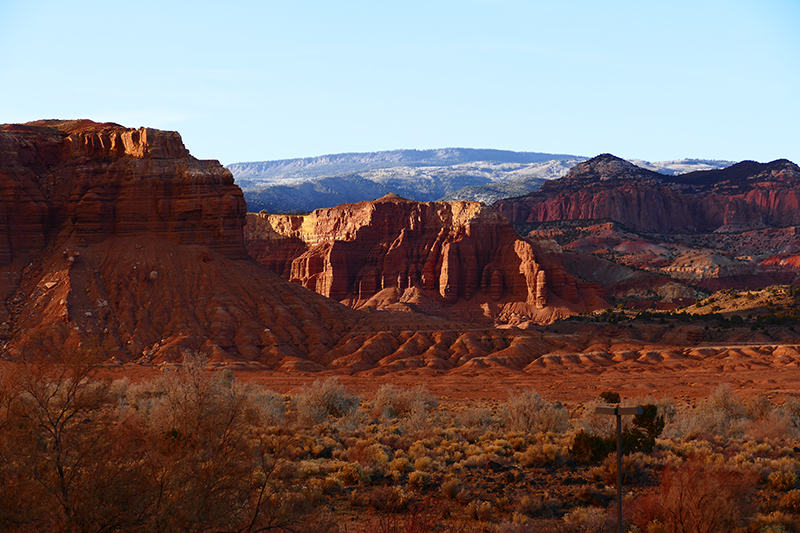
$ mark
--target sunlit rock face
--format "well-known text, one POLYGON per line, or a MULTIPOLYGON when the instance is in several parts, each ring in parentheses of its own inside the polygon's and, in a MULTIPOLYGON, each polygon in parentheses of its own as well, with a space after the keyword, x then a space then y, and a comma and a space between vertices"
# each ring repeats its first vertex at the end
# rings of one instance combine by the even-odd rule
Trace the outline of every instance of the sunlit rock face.
POLYGON ((134 129, 85 121, 45 121, 0 127, 0 358, 48 357, 66 350, 94 351, 107 359, 153 363, 179 360, 187 354, 201 353, 217 361, 251 361, 279 367, 288 357, 306 361, 316 358, 356 321, 354 311, 283 280, 248 256, 244 247, 245 202, 229 171, 215 161, 199 161, 189 154, 178 133, 144 128, 134 129))
POLYGON ((306 216, 290 215, 249 214, 245 234, 249 253, 276 273, 309 289, 357 308, 396 304, 406 298, 425 296, 445 308, 460 310, 462 315, 470 310, 478 310, 488 319, 509 318, 510 307, 517 304, 517 316, 549 321, 555 314, 581 312, 601 304, 593 287, 577 282, 559 263, 536 246, 518 237, 511 226, 493 210, 478 202, 413 202, 391 194, 380 199, 317 210, 306 216))
POLYGON ((786 159, 764 164, 745 161, 723 169, 693 172, 676 176, 667 176, 641 168, 609 154, 604 154, 574 166, 565 177, 545 183, 539 191, 522 197, 506 199, 494 204, 500 213, 512 222, 537 222, 582 219, 612 219, 638 231, 669 233, 732 231, 765 227, 778 227, 800 224, 800 167, 786 159))
POLYGON ((79 121, 42 121, 21 125, 0 126, 0 178, 4 213, 0 223, 0 232, 6 236, 0 243, 0 260, 6 263, 38 253, 48 240, 73 234, 82 242, 96 243, 112 236, 121 237, 144 233, 163 236, 174 243, 206 245, 228 257, 243 257, 245 252, 241 229, 246 208, 241 192, 234 184, 232 174, 216 161, 200 161, 190 156, 177 132, 161 131, 148 128, 130 129, 114 124, 101 124, 83 120, 79 121))

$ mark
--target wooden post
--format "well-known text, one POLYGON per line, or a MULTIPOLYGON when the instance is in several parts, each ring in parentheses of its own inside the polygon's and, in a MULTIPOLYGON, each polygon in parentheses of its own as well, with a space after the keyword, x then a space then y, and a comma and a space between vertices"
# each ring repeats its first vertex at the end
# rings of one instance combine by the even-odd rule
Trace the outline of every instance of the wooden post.
POLYGON ((616 407, 606 406, 599 406, 595 409, 597 414, 610 415, 616 416, 617 450, 617 532, 622 533, 622 444, 621 417, 624 415, 633 415, 642 414, 643 410, 641 406, 631 407, 620 407, 618 404, 616 407))

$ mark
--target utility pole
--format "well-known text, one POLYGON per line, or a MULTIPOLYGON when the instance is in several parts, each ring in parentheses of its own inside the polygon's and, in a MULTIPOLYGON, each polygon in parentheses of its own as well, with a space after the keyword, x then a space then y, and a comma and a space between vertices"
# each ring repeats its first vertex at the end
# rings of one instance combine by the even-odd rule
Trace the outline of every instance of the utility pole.
POLYGON ((617 440, 617 532, 622 533, 622 442, 621 419, 622 415, 635 415, 642 414, 643 410, 641 406, 629 407, 622 407, 618 406, 600 406, 596 407, 596 414, 611 415, 616 416, 617 440))

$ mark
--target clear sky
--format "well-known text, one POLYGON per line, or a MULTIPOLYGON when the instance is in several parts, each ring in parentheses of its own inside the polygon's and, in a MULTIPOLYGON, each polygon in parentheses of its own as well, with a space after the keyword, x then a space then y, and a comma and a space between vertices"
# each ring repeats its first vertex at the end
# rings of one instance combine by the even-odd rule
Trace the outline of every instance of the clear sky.
POLYGON ((800 0, 553 1, 479 0, 439 1, 185 1, 0 0, 0 124, 47 118, 82 118, 179 131, 193 156, 228 163, 404 148, 470 147, 592 155, 609 152, 622 157, 661 160, 690 157, 766 161, 784 157, 800 164, 800 0))

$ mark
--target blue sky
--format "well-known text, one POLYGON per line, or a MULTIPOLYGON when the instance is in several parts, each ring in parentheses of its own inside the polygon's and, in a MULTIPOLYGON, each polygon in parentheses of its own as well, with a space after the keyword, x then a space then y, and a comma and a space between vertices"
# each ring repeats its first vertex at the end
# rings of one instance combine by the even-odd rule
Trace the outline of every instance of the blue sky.
POLYGON ((788 158, 800 164, 800 3, 796 0, 652 1, 533 1, 489 0, 377 2, 151 1, 128 2, 0 0, 0 124, 45 118, 82 118, 179 131, 193 156, 228 163, 404 148, 471 147, 593 155, 609 151, 622 157, 661 160, 691 157, 735 160, 788 158))

